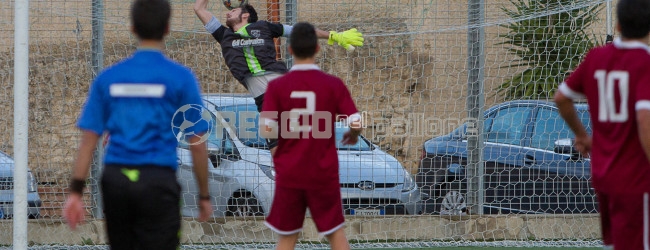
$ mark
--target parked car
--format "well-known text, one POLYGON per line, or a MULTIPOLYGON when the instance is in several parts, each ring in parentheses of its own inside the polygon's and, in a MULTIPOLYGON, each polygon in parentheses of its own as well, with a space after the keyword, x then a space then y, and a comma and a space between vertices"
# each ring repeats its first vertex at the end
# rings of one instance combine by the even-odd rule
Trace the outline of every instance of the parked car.
MULTIPOLYGON (((484 213, 597 213, 597 204, 595 195, 590 183, 590 159, 581 156, 572 145, 573 133, 560 116, 555 103, 543 101, 510 101, 489 108, 484 114, 482 151, 484 164, 483 189, 484 203, 482 207, 484 213)), ((467 124, 463 124, 447 135, 433 138, 425 142, 416 181, 426 195, 425 213, 444 214, 467 214, 467 168, 467 124)), ((585 103, 575 105, 583 125, 591 132, 588 108, 585 103)))
MULTIPOLYGON (((13 205, 14 203, 14 162, 12 158, 5 153, 0 151, 0 219, 5 219, 12 218, 14 213, 13 205)), ((27 196, 28 210, 28 218, 40 218, 40 209, 42 202, 37 190, 37 183, 30 169, 28 171, 28 177, 27 182, 28 192, 27 196)))
MULTIPOLYGON (((211 165, 209 169, 209 186, 215 208, 213 216, 217 217, 228 216, 255 216, 268 214, 273 197, 275 171, 270 153, 264 140, 258 136, 258 115, 253 99, 247 95, 223 94, 204 96, 205 105, 214 115, 215 126, 207 142, 211 165)), ((340 166, 339 170, 344 213, 348 215, 374 215, 417 214, 422 213, 421 194, 412 176, 395 158, 384 152, 363 137, 354 145, 343 145, 338 143, 347 129, 342 123, 337 123, 335 132, 340 166)), ((183 203, 182 212, 184 216, 196 217, 198 213, 197 199, 198 193, 193 173, 190 154, 186 147, 181 146, 178 150, 179 156, 179 164, 178 178, 183 190, 183 203)))

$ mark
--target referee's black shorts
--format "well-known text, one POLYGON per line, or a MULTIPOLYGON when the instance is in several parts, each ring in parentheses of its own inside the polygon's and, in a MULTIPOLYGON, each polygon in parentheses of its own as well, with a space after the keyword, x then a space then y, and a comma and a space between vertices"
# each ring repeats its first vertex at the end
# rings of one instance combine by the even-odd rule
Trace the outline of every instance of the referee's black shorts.
POLYGON ((179 234, 181 225, 180 206, 180 187, 176 179, 175 171, 169 167, 151 166, 132 166, 107 164, 104 169, 101 184, 103 195, 104 211, 109 244, 112 249, 177 249, 180 243, 179 234))

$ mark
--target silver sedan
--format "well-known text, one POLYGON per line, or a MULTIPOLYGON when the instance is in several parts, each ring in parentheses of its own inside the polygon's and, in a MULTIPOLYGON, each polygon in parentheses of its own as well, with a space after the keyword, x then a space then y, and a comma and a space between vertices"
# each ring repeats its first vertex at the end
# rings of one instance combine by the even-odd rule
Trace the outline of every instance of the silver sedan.
MULTIPOLYGON (((209 187, 215 207, 213 217, 234 216, 260 216, 268 214, 273 199, 274 181, 275 174, 270 153, 264 140, 257 135, 258 114, 253 99, 249 96, 232 94, 204 95, 205 105, 212 114, 213 129, 207 139, 211 165, 209 169, 209 187)), ((345 214, 353 216, 376 216, 423 213, 420 192, 411 174, 392 156, 386 153, 362 137, 356 145, 345 145, 337 143, 339 162, 340 184, 345 214)), ((191 155, 187 147, 182 145, 178 147, 179 163, 178 180, 181 184, 183 201, 182 214, 188 217, 198 217, 198 192, 192 169, 191 155)), ((342 135, 348 128, 338 122, 335 131, 337 142, 341 141, 342 135)))

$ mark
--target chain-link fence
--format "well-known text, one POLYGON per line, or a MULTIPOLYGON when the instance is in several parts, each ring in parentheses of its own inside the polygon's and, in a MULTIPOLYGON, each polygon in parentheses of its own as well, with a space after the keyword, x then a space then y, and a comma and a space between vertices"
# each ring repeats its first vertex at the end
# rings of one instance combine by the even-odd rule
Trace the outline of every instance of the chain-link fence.
MULTIPOLYGON (((399 246, 414 241, 422 245, 461 245, 499 241, 504 245, 551 244, 598 244, 599 235, 595 197, 589 183, 589 161, 558 150, 555 143, 573 137, 549 99, 557 86, 577 64, 588 49, 606 42, 607 35, 612 35, 610 12, 615 3, 610 1, 526 0, 457 1, 453 0, 394 0, 332 1, 250 0, 262 19, 289 24, 306 20, 322 30, 344 30, 356 27, 366 38, 364 46, 350 52, 322 41, 317 63, 323 71, 339 76, 345 81, 369 126, 363 133, 368 152, 341 152, 342 189, 350 237, 358 247, 371 246, 376 242, 399 246), (354 153, 363 160, 349 158, 354 153), (373 170, 364 176, 364 168, 373 170)), ((105 244, 101 210, 97 202, 97 171, 91 177, 85 198, 89 214, 87 223, 79 232, 71 232, 62 224, 61 213, 80 134, 75 124, 96 71, 130 55, 135 50, 136 40, 129 30, 129 1, 35 0, 30 3, 29 64, 29 167, 38 186, 30 199, 29 241, 36 245, 86 245, 105 244)), ((274 241, 274 234, 261 224, 270 204, 273 182, 259 166, 259 174, 244 176, 244 164, 230 156, 215 154, 213 160, 211 188, 216 210, 221 212, 210 223, 200 223, 190 217, 196 211, 191 205, 196 194, 191 188, 184 191, 186 201, 183 244, 195 247, 217 243, 245 248, 256 242, 263 246, 274 241), (224 172, 226 168, 234 169, 233 177, 224 172)), ((204 93, 246 93, 245 89, 233 78, 224 63, 218 43, 207 33, 193 11, 193 0, 172 0, 173 14, 171 33, 167 39, 165 53, 171 58, 188 66, 196 73, 204 93)), ((5 132, 0 135, 0 151, 13 155, 13 1, 2 1, 0 7, 0 126, 5 132)), ((0 161, 0 210, 6 220, 0 219, 0 245, 11 244, 12 178, 1 169, 12 164, 0 161)), ((181 168, 178 179, 184 187, 194 187, 190 168, 181 168)), ((220 1, 211 1, 208 8, 221 20, 225 20, 225 9, 220 1)), ((318 246, 321 240, 308 224, 301 238, 318 246)), ((287 60, 286 41, 281 39, 278 56, 287 60)), ((232 146, 251 147, 234 138, 232 146)), ((223 97, 211 96, 224 107, 223 97)))

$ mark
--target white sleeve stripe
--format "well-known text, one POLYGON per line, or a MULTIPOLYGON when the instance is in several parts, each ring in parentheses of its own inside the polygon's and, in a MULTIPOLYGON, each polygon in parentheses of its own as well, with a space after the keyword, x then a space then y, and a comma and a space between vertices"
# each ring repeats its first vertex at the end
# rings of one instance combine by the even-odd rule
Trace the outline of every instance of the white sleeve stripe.
POLYGON ((650 110, 650 100, 640 100, 636 102, 635 106, 635 110, 650 110))
POLYGON ((206 31, 210 33, 211 34, 215 32, 218 28, 222 26, 218 19, 217 18, 213 16, 212 18, 205 26, 206 31))
POLYGON ((581 93, 575 91, 571 89, 570 88, 566 83, 567 82, 564 82, 559 86, 558 91, 559 91, 566 96, 571 99, 581 99, 586 97, 581 93))

